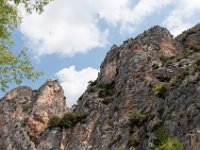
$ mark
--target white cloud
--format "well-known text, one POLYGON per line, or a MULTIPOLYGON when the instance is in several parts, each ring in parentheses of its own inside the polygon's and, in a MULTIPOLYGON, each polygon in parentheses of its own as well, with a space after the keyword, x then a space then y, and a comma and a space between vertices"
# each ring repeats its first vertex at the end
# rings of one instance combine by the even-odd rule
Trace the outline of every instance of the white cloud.
POLYGON ((173 2, 172 0, 140 0, 137 4, 133 9, 130 9, 126 11, 122 11, 124 12, 122 19, 123 18, 122 22, 123 22, 121 29, 121 32, 133 32, 135 27, 136 27, 145 21, 145 19, 155 13, 158 13, 164 7, 165 7, 173 2))
POLYGON ((44 12, 40 15, 34 13, 31 15, 25 15, 23 21, 21 25, 20 30, 25 36, 28 42, 34 51, 34 53, 38 56, 57 53, 63 56, 71 56, 77 53, 85 53, 91 49, 96 47, 100 47, 104 46, 107 42, 108 29, 105 28, 104 30, 100 29, 98 25, 100 17, 108 24, 115 27, 119 25, 121 33, 128 32, 133 32, 136 25, 141 24, 145 19, 147 17, 160 10, 165 6, 169 4, 173 0, 140 0, 135 6, 130 4, 131 0, 88 0, 55 0, 47 6, 44 12))
POLYGON ((183 31, 193 26, 194 26, 194 24, 198 23, 200 19, 200 5, 199 0, 177 0, 174 9, 166 18, 163 22, 162 24, 168 28, 172 33, 172 34, 177 35, 181 33, 183 31))
POLYGON ((34 13, 31 15, 25 15, 22 23, 20 29, 23 34, 27 37, 29 43, 34 50, 35 54, 39 55, 58 53, 62 55, 67 55, 69 56, 79 52, 79 53, 83 53, 87 52, 91 48, 104 46, 106 42, 107 31, 100 31, 96 24, 94 17, 94 14, 89 11, 91 10, 86 8, 91 7, 86 4, 80 1, 76 1, 68 0, 70 1, 62 0, 57 0, 48 5, 44 12, 40 15, 34 13))
POLYGON ((59 79, 61 82, 61 86, 63 87, 65 94, 65 95, 67 99, 67 106, 70 107, 74 104, 75 104, 78 99, 83 93, 86 89, 89 81, 94 80, 97 78, 98 74, 98 70, 94 69, 89 67, 81 70, 79 71, 76 70, 75 66, 70 66, 69 68, 65 68, 59 71, 56 75, 59 79))

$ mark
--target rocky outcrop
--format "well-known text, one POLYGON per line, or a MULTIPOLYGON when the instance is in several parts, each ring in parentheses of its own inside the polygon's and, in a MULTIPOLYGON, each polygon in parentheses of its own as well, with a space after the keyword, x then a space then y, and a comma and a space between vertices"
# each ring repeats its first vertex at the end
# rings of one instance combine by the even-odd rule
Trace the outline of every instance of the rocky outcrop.
POLYGON ((120 46, 114 45, 110 50, 101 66, 100 72, 96 81, 90 83, 87 89, 79 99, 76 106, 73 107, 73 112, 80 112, 84 114, 84 118, 72 126, 65 128, 59 125, 56 127, 48 128, 47 123, 50 117, 54 115, 61 116, 67 111, 63 91, 57 81, 49 81, 42 86, 39 90, 35 91, 27 87, 20 87, 13 90, 4 97, 0 103, 0 149, 8 149, 69 150, 115 150, 119 148, 130 150, 148 150, 157 148, 161 148, 164 144, 175 143, 180 149, 189 150, 197 150, 200 146, 200 105, 199 100, 200 96, 200 38, 199 25, 197 25, 175 38, 170 33, 166 28, 155 26, 146 31, 134 39, 130 39, 126 41, 120 46))
POLYGON ((51 116, 55 115, 61 115, 66 112, 66 108, 65 99, 63 91, 61 87, 57 81, 48 81, 38 90, 33 90, 29 87, 22 86, 17 88, 13 90, 9 93, 1 100, 0 105, 0 123, 1 121, 0 130, 0 149, 12 150, 17 149, 15 150, 24 149, 35 149, 43 142, 39 140, 41 132, 44 132, 47 127, 48 121, 51 116))
MULTIPOLYGON (((194 71, 195 63, 199 58, 199 51, 197 46, 200 42, 192 44, 196 49, 186 51, 182 43, 171 35, 167 29, 157 26, 155 26, 134 39, 130 39, 126 41, 119 47, 114 45, 108 53, 104 61, 101 66, 101 70, 96 82, 90 84, 87 90, 79 100, 77 105, 74 111, 80 111, 86 113, 87 117, 85 123, 76 125, 75 127, 67 131, 70 135, 65 142, 65 149, 98 150, 108 150, 123 147, 127 149, 135 148, 139 150, 147 150, 152 149, 157 146, 155 142, 157 130, 162 129, 167 131, 171 138, 177 138, 186 150, 196 150, 199 146, 199 135, 198 131, 200 125, 197 105, 199 97, 199 88, 197 79, 199 75, 199 70, 194 71), (134 114, 140 116, 145 115, 146 119, 140 123, 130 123, 130 117, 134 114), (190 119, 186 116, 188 110, 190 115, 197 118, 190 119), (186 115, 184 119, 179 113, 186 115)), ((199 32, 195 33, 197 40, 199 32)))

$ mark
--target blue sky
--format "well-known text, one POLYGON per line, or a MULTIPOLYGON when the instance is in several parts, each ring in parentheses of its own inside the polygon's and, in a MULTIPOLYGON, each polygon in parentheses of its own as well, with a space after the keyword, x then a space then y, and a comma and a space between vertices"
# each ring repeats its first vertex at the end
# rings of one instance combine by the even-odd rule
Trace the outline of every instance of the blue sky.
MULTIPOLYGON (((30 49, 29 55, 36 69, 45 72, 45 75, 35 82, 25 81, 21 84, 29 86, 35 89, 42 85, 47 79, 59 79, 67 98, 67 105, 72 106, 87 87, 87 82, 96 79, 100 66, 110 47, 114 44, 119 45, 123 43, 123 41, 131 37, 133 38, 152 26, 157 25, 167 27, 173 35, 178 35, 184 30, 193 26, 199 22, 200 18, 200 4, 199 0, 126 0, 80 0, 55 0, 46 7, 44 12, 40 15, 34 13, 31 15, 25 14, 22 7, 21 9, 23 17, 23 21, 18 30, 14 32, 13 37, 15 41, 14 51, 17 51, 25 45, 29 47, 30 49)), ((11 89, 17 85, 11 85, 11 89)), ((2 97, 5 93, 1 93, 2 97)))

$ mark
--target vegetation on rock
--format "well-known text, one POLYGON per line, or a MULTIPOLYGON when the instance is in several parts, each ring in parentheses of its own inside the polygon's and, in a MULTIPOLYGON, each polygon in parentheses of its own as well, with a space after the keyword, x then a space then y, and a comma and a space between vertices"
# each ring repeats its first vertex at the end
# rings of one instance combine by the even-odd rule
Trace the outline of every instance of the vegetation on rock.
POLYGON ((153 90, 155 96, 156 96, 160 98, 164 98, 166 95, 167 90, 168 92, 168 86, 166 84, 162 83, 161 83, 157 85, 156 85, 153 90))
POLYGON ((164 143, 157 147, 156 146, 154 150, 183 150, 183 145, 176 139, 168 139, 168 140, 164 142, 164 143))
POLYGON ((154 141, 155 146, 153 150, 183 150, 183 146, 177 139, 171 138, 169 133, 165 128, 161 127, 157 129, 154 134, 155 134, 155 138, 156 138, 154 141))
POLYGON ((51 128, 55 127, 59 127, 60 125, 61 118, 58 116, 53 116, 49 119, 48 123, 48 127, 51 128))
POLYGON ((22 16, 19 10, 19 5, 24 6, 26 12, 30 13, 33 11, 40 13, 44 10, 44 6, 48 4, 51 0, 31 0, 33 1, 27 0, 1 0, 0 3, 0 57, 0 73, 1 71, 0 80, 0 89, 1 91, 5 91, 9 86, 9 84, 15 82, 16 84, 20 84, 24 78, 30 79, 33 80, 37 79, 38 77, 42 75, 42 73, 34 70, 33 66, 27 54, 27 48, 24 48, 24 49, 20 51, 18 55, 16 54, 12 51, 14 42, 11 37, 16 28, 21 24, 22 20, 22 16))
POLYGON ((70 113, 65 113, 62 118, 58 117, 59 116, 54 116, 49 119, 48 123, 48 127, 51 128, 56 127, 60 127, 69 128, 73 126, 77 123, 81 121, 84 117, 84 114, 83 113, 75 112, 68 112, 70 113))
POLYGON ((149 118, 148 117, 146 114, 144 114, 135 112, 133 113, 132 114, 129 118, 129 122, 130 121, 132 126, 136 125, 140 125, 149 118))

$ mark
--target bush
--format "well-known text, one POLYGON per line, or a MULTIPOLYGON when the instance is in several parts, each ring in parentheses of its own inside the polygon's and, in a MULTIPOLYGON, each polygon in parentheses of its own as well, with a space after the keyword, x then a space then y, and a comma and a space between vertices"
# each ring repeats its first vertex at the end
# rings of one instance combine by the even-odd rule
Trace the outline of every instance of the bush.
POLYGON ((75 112, 71 112, 69 113, 65 113, 63 117, 61 118, 57 116, 54 116, 49 119, 48 123, 48 127, 51 128, 56 127, 60 127, 69 128, 73 126, 77 123, 81 121, 85 116, 84 117, 83 113, 75 112))
POLYGON ((75 124, 81 121, 84 117, 83 113, 74 112, 70 112, 70 113, 63 114, 65 115, 63 116, 60 122, 60 126, 67 128, 74 126, 75 124))
POLYGON ((27 102, 23 104, 22 107, 23 112, 26 112, 27 113, 31 108, 29 103, 27 102))
POLYGON ((139 145, 140 139, 137 137, 133 135, 129 137, 129 146, 131 147, 135 147, 139 145))
POLYGON ((158 146, 164 143, 168 140, 169 136, 170 136, 169 133, 165 128, 161 127, 157 129, 154 134, 156 139, 155 138, 154 143, 157 147, 158 146))
POLYGON ((113 98, 111 97, 105 97, 107 98, 103 99, 102 103, 106 105, 107 105, 113 101, 113 98))
POLYGON ((93 81, 91 81, 87 82, 91 85, 89 86, 95 86, 97 84, 97 80, 93 81))
POLYGON ((183 150, 183 145, 176 139, 168 139, 166 142, 161 145, 157 147, 156 146, 154 150, 183 150))
POLYGON ((25 119, 20 121, 21 127, 26 127, 28 123, 28 121, 29 120, 25 119))
POLYGON ((92 86, 88 88, 88 92, 91 93, 93 93, 97 91, 98 89, 98 87, 96 86, 92 86))
POLYGON ((134 112, 129 118, 129 122, 130 121, 132 125, 138 125, 138 126, 142 124, 142 123, 148 119, 147 115, 139 113, 134 112))
POLYGON ((166 56, 163 55, 159 57, 160 61, 164 64, 167 63, 168 60, 170 60, 170 58, 166 56))
POLYGON ((190 51, 191 50, 195 52, 199 52, 200 50, 200 45, 194 45, 190 47, 190 51))
POLYGON ((185 71, 177 77, 176 80, 175 80, 172 82, 172 86, 179 86, 183 81, 187 75, 188 75, 190 74, 186 71, 185 71))
POLYGON ((99 97, 102 98, 109 96, 113 95, 112 94, 112 91, 107 89, 100 89, 98 95, 99 93, 99 97))
POLYGON ((55 127, 59 127, 60 125, 61 118, 57 116, 53 116, 49 119, 48 123, 48 127, 51 128, 55 127))
POLYGON ((166 84, 159 84, 155 86, 153 92, 154 90, 154 95, 160 98, 164 98, 166 95, 167 90, 168 92, 168 88, 166 84))
POLYGON ((157 64, 153 64, 152 67, 153 71, 154 70, 159 68, 159 65, 157 64))

